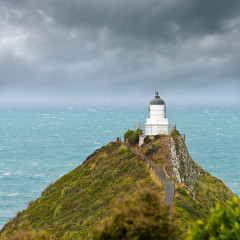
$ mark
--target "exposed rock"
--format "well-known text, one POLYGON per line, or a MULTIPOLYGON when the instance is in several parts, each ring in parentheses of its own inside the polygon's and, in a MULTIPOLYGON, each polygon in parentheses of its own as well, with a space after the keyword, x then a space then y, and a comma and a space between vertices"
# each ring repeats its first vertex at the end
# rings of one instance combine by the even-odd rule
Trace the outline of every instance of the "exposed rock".
POLYGON ((170 144, 171 158, 173 169, 173 176, 177 181, 182 183, 186 185, 192 192, 194 196, 194 186, 197 180, 198 174, 198 168, 194 162, 189 154, 184 141, 183 140, 180 135, 178 136, 172 136, 170 139, 170 144))

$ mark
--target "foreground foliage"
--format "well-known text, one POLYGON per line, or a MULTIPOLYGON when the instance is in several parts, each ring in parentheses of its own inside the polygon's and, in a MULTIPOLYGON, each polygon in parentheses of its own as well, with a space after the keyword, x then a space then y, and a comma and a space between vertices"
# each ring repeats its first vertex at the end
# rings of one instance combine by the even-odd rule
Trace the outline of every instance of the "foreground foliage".
POLYGON ((227 208, 221 207, 218 203, 213 211, 211 216, 205 220, 199 220, 195 223, 193 228, 192 228, 190 233, 189 240, 215 240, 219 239, 226 240, 240 240, 240 216, 239 199, 235 196, 228 204, 227 208))
POLYGON ((119 201, 116 207, 112 216, 108 219, 94 232, 93 237, 94 240, 101 240, 114 239, 118 240, 122 239, 131 239, 135 240, 146 239, 150 239, 154 240, 161 239, 163 240, 180 239, 180 234, 179 225, 171 220, 169 216, 170 210, 168 207, 165 207, 159 195, 153 192, 146 190, 144 190, 136 194, 132 198, 125 200, 119 201))

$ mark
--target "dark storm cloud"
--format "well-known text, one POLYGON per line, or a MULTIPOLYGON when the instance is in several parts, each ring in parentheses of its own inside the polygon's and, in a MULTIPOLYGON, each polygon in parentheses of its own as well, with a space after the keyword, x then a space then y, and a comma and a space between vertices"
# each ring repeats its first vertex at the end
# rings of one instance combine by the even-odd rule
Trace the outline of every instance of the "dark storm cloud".
POLYGON ((101 92, 129 90, 135 89, 150 90, 161 87, 166 90, 183 90, 187 91, 198 88, 205 88, 228 84, 228 85, 239 89, 240 81, 239 59, 240 53, 240 2, 236 0, 227 1, 223 0, 214 1, 198 0, 161 1, 157 0, 124 0, 120 1, 96 0, 79 1, 75 0, 44 0, 40 1, 28 0, 0 0, 0 67, 0 83, 3 89, 19 88, 40 89, 52 89, 58 91, 83 93, 91 89, 101 92))

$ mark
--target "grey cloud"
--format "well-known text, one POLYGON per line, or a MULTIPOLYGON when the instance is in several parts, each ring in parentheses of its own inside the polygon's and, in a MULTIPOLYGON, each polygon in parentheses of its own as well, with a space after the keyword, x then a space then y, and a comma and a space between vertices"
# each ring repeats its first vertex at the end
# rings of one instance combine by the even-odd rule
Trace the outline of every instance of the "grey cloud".
POLYGON ((240 84, 239 60, 240 50, 240 2, 236 0, 227 1, 221 0, 216 1, 196 0, 170 0, 166 1, 152 0, 125 0, 121 1, 101 0, 78 1, 74 0, 44 0, 40 1, 32 0, 0 0, 0 26, 2 30, 0 34, 0 83, 1 89, 21 88, 32 89, 50 89, 54 91, 83 93, 89 90, 101 92, 117 91, 125 91, 125 89, 152 90, 160 86, 167 91, 174 89, 187 91, 191 91, 197 88, 208 88, 228 83, 235 88, 239 88, 240 84))

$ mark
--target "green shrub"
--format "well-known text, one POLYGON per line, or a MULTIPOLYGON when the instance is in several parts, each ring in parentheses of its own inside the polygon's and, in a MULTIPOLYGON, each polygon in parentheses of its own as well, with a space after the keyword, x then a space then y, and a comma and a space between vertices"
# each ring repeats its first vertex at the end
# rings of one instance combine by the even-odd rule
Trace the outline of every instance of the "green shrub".
POLYGON ((134 194, 133 199, 124 200, 120 201, 117 205, 112 216, 103 223, 99 228, 94 231, 93 236, 93 240, 101 240, 114 239, 118 240, 123 239, 149 239, 156 240, 160 239, 164 240, 181 239, 179 235, 179 226, 169 218, 169 208, 165 207, 159 195, 148 190, 144 190, 134 194))
POLYGON ((188 240, 215 240, 219 239, 228 240, 240 240, 240 216, 239 199, 235 196, 229 203, 227 208, 221 207, 218 203, 212 213, 212 215, 205 220, 198 220, 194 225, 190 232, 188 240))
POLYGON ((137 129, 134 133, 129 142, 130 144, 134 145, 139 143, 139 137, 142 133, 142 130, 141 129, 137 129))
POLYGON ((128 130, 124 135, 124 141, 128 140, 129 137, 134 134, 134 131, 132 130, 128 130))
POLYGON ((184 196, 187 196, 188 198, 189 195, 183 188, 179 187, 175 190, 184 196))
POLYGON ((149 136, 147 136, 145 137, 143 142, 145 143, 143 144, 147 144, 151 142, 151 140, 149 136))
POLYGON ((139 143, 139 135, 143 134, 142 133, 142 130, 141 129, 137 129, 135 132, 132 130, 128 130, 124 135, 124 141, 128 142, 129 144, 134 145, 138 143, 139 143))

